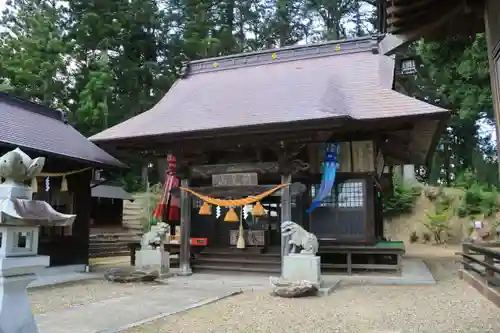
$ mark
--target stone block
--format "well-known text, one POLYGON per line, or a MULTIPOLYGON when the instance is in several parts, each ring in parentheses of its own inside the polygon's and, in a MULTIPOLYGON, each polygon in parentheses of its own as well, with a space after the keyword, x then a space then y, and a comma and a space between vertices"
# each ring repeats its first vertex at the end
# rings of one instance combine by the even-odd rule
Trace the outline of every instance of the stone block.
POLYGON ((159 247, 156 249, 146 249, 137 251, 136 256, 136 267, 139 269, 153 269, 157 270, 161 274, 165 274, 169 273, 170 267, 169 253, 159 247))
POLYGON ((321 283, 321 272, 320 257, 318 256, 307 254, 291 254, 283 257, 283 279, 290 281, 301 281, 305 280, 320 285, 321 283))

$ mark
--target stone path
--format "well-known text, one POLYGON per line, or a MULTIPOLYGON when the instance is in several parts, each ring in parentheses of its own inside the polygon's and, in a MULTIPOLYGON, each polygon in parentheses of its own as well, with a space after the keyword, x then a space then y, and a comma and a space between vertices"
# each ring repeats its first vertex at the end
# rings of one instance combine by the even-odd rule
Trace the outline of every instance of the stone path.
POLYGON ((65 333, 69 332, 88 333, 109 333, 114 332, 175 313, 213 302, 220 299, 236 294, 244 290, 257 290, 268 286, 268 278, 261 276, 243 276, 239 277, 231 276, 203 274, 197 274, 188 278, 182 277, 171 277, 165 285, 159 285, 151 289, 145 289, 141 292, 127 295, 122 297, 112 298, 59 310, 43 313, 36 316, 40 333, 65 333))
MULTIPOLYGON (((123 285, 94 280, 89 282, 87 286, 78 284, 66 287, 53 287, 49 290, 34 291, 32 297, 33 306, 40 310, 36 317, 40 333, 64 333, 68 332, 89 333, 110 333, 137 326, 152 320, 157 320, 173 314, 212 302, 243 291, 263 291, 269 289, 269 276, 245 274, 202 274, 198 273, 188 277, 170 277, 165 284, 145 284, 139 285, 131 284, 123 285), (46 301, 49 297, 53 301, 46 301)), ((361 281, 371 284, 435 284, 434 280, 422 262, 418 260, 407 260, 401 277, 360 276, 344 277, 349 282, 361 281)), ((339 276, 324 276, 326 282, 330 277, 338 281, 339 276)))

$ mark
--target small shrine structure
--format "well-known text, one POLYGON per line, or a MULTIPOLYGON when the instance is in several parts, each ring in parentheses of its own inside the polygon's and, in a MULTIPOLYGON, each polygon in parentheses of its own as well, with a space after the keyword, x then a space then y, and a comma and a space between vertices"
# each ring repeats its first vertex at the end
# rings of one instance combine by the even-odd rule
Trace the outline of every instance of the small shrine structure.
POLYGON ((95 145, 69 124, 65 113, 0 92, 0 155, 18 147, 28 154, 34 156, 41 156, 45 158, 45 163, 43 171, 32 179, 31 185, 33 192, 33 199, 46 201, 59 212, 76 215, 73 225, 42 225, 39 232, 39 254, 50 256, 50 266, 63 266, 72 271, 84 271, 89 259, 89 236, 91 205, 91 184, 93 169, 117 169, 125 167, 122 163, 95 145))
POLYGON ((189 62, 183 70, 182 76, 152 109, 89 138, 105 149, 113 149, 132 154, 142 154, 150 159, 165 158, 169 153, 176 157, 180 187, 171 191, 173 195, 180 196, 180 266, 183 274, 191 274, 191 268, 251 271, 275 273, 280 271, 285 248, 280 226, 283 221, 292 221, 317 237, 323 269, 332 268, 352 269, 361 268, 400 269, 400 254, 405 251, 401 243, 387 243, 384 238, 381 194, 390 188, 390 178, 386 166, 405 164, 423 165, 429 162, 440 134, 449 115, 448 111, 394 91, 394 59, 381 53, 378 36, 274 49, 189 62), (189 237, 202 237, 208 239, 208 246, 199 253, 190 253, 189 237), (395 258, 393 264, 383 264, 384 258, 391 255, 395 258))

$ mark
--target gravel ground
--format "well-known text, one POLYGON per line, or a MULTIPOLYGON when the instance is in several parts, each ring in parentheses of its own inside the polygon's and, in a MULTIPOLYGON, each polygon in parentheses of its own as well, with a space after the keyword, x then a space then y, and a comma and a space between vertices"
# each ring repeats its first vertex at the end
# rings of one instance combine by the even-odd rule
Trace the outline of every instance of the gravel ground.
POLYGON ((109 299, 123 297, 153 290, 156 288, 162 288, 162 285, 148 284, 113 284, 103 280, 86 280, 63 285, 38 288, 29 291, 30 300, 32 305, 33 313, 37 314, 65 309, 72 307, 101 301, 109 299))
POLYGON ((323 333, 369 333, 408 333, 412 332, 425 333, 447 333, 456 332, 479 333, 500 332, 500 310, 471 287, 457 279, 456 272, 458 267, 451 249, 440 249, 435 247, 423 246, 414 250, 411 256, 424 258, 439 283, 434 286, 372 286, 343 283, 330 297, 316 298, 292 299, 273 298, 266 293, 247 293, 177 315, 172 316, 126 331, 126 333, 216 333, 265 333, 294 332, 323 333))
MULTIPOLYGON (((286 332, 331 333, 335 332, 350 333, 394 333, 398 332, 441 333, 456 332, 479 333, 500 332, 500 310, 472 288, 457 279, 456 274, 458 266, 453 257, 454 249, 444 249, 426 246, 409 249, 409 256, 421 258, 425 260, 439 283, 434 286, 373 286, 343 283, 332 296, 320 298, 286 299, 270 297, 267 292, 249 292, 157 321, 126 331, 126 333, 205 333, 216 332, 231 333, 286 332)), ((131 285, 113 284, 98 280, 90 280, 83 283, 37 289, 29 291, 35 313, 40 313, 57 310, 98 301, 151 291, 162 286, 138 284, 131 285)))

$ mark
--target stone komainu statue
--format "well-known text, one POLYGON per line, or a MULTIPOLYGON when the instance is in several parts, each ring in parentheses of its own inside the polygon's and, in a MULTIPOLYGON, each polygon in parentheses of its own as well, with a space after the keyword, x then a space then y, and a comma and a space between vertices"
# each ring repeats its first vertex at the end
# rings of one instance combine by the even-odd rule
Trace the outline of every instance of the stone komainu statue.
POLYGON ((167 234, 170 234, 170 225, 165 223, 161 222, 156 225, 152 226, 150 231, 144 234, 141 239, 141 249, 154 249, 160 245, 164 243, 167 234))
POLYGON ((288 237, 288 242, 284 245, 290 247, 290 251, 287 253, 297 253, 297 249, 300 248, 301 249, 300 254, 309 254, 314 255, 317 253, 319 245, 317 239, 315 235, 305 230, 299 225, 294 222, 290 221, 286 221, 281 224, 281 228, 282 236, 288 237))

